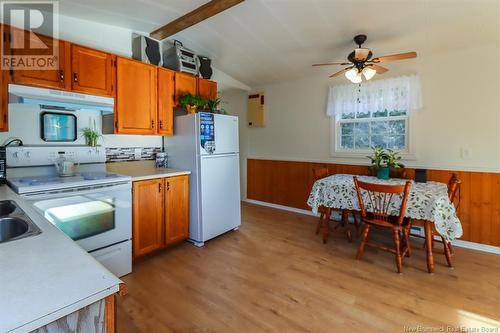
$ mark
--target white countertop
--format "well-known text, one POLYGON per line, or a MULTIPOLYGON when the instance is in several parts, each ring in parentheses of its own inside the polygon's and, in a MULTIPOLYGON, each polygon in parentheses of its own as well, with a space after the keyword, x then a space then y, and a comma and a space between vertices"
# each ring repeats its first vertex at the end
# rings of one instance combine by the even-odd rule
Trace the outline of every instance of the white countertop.
POLYGON ((0 185, 0 200, 14 200, 43 232, 38 235, 0 244, 0 332, 28 332, 45 325, 110 295, 118 291, 121 281, 104 267, 66 235, 51 224, 21 198, 5 185, 0 185))
POLYGON ((150 160, 144 161, 137 161, 115 162, 107 163, 106 166, 108 172, 118 173, 120 174, 127 175, 132 177, 132 181, 135 181, 151 179, 176 176, 183 175, 187 175, 191 173, 190 171, 180 170, 169 168, 155 168, 155 162, 150 160))

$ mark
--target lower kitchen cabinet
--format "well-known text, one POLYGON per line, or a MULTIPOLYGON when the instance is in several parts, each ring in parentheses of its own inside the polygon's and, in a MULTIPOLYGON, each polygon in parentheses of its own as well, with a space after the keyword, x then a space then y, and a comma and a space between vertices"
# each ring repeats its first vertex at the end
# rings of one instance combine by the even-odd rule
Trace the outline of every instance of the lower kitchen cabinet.
POLYGON ((138 181, 133 183, 133 201, 132 205, 133 215, 133 254, 134 258, 150 253, 162 247, 163 243, 164 204, 163 179, 154 179, 150 180, 138 181))
POLYGON ((189 235, 189 181, 188 176, 177 176, 173 177, 165 178, 166 187, 165 204, 165 239, 166 245, 168 245, 187 239, 189 235))
POLYGON ((133 183, 133 257, 136 258, 147 254, 183 240, 187 239, 189 235, 189 179, 187 175, 132 182, 133 183))

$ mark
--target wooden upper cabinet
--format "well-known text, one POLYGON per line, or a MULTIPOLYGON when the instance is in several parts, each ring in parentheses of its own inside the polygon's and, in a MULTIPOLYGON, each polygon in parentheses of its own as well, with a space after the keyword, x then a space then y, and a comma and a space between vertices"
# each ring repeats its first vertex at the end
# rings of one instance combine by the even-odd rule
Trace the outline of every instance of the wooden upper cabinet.
POLYGON ((154 180, 137 181, 133 183, 133 254, 134 258, 154 251, 163 247, 164 243, 163 233, 164 233, 164 179, 152 179, 154 180))
POLYGON ((188 94, 197 95, 197 78, 189 74, 180 72, 175 72, 175 104, 178 104, 179 97, 183 95, 188 94))
POLYGON ((108 53, 76 45, 71 45, 71 61, 72 75, 71 79, 72 85, 72 90, 85 93, 109 96, 114 96, 114 84, 116 73, 115 62, 116 56, 108 53))
POLYGON ((175 72, 167 69, 162 68, 158 68, 158 134, 162 135, 169 136, 173 135, 173 111, 174 105, 175 83, 174 79, 175 75, 175 72))
POLYGON ((165 178, 166 187, 165 204, 165 239, 166 245, 172 244, 188 238, 189 234, 189 179, 187 175, 165 178))
POLYGON ((115 132, 118 134, 156 134, 157 120, 157 67, 134 60, 118 57, 117 62, 117 90, 115 118, 116 124, 115 132))
POLYGON ((199 95, 204 98, 209 99, 216 99, 217 97, 217 83, 214 81, 209 80, 201 78, 198 78, 198 95, 199 95))
POLYGON ((0 131, 8 131, 8 86, 9 72, 5 70, 0 70, 0 90, 1 88, 0 95, 0 131))
MULTIPOLYGON (((55 40, 50 37, 25 33, 24 35, 26 40, 25 43, 29 43, 34 42, 38 43, 42 42, 49 47, 50 51, 42 50, 40 54, 47 53, 47 55, 52 54, 51 48, 55 48, 55 51, 58 55, 58 69, 52 70, 24 70, 16 69, 12 71, 12 82, 16 84, 29 85, 41 87, 69 90, 71 89, 70 72, 71 63, 70 62, 70 43, 68 42, 55 40)), ((16 54, 15 48, 11 50, 12 54, 16 54)))

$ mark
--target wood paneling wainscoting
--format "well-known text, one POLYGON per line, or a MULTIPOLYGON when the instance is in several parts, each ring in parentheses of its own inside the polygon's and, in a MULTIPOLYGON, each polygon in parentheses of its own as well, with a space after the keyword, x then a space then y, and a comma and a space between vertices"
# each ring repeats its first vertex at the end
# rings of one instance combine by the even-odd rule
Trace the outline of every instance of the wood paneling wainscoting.
MULTIPOLYGON (((247 159, 247 197, 250 199, 302 209, 310 210, 306 202, 314 181, 313 170, 320 167, 327 167, 330 174, 344 173, 349 174, 368 174, 368 166, 325 163, 247 159)), ((496 246, 500 246, 500 173, 479 172, 444 170, 428 170, 427 175, 428 180, 438 181, 447 183, 452 174, 456 173, 462 181, 458 214, 461 221, 464 233, 461 240, 496 246)), ((407 169, 406 178, 414 178, 414 169, 407 169)))

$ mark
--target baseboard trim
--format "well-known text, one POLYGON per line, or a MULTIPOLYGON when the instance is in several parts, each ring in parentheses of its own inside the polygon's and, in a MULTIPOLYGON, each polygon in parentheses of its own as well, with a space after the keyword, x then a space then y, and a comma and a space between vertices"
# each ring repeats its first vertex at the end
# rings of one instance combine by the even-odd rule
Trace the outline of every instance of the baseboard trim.
MULTIPOLYGON (((500 254, 500 247, 483 244, 468 241, 460 240, 455 240, 451 242, 453 246, 459 247, 491 253, 496 254, 500 254)), ((245 199, 241 201, 253 204, 287 211, 301 214, 311 216, 319 216, 315 214, 308 210, 300 209, 282 205, 265 202, 251 199, 245 199)))
POLYGON ((279 209, 283 210, 297 213, 312 216, 318 216, 317 214, 313 214, 312 211, 301 209, 291 207, 277 204, 274 204, 266 202, 250 199, 243 199, 242 201, 249 203, 267 207, 279 209))
POLYGON ((498 247, 490 245, 471 242, 467 241, 459 240, 454 240, 451 242, 453 246, 471 249, 495 254, 500 254, 500 247, 498 247))

